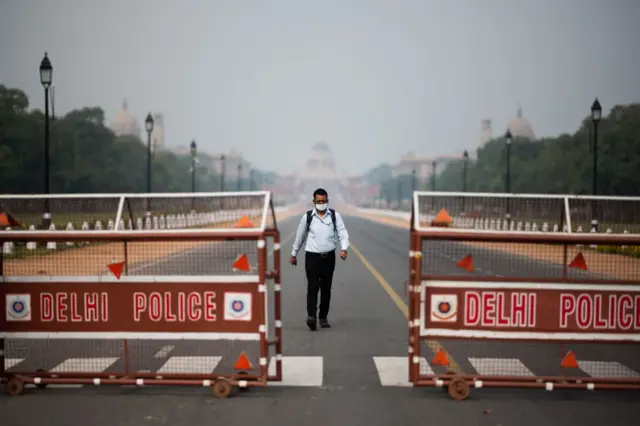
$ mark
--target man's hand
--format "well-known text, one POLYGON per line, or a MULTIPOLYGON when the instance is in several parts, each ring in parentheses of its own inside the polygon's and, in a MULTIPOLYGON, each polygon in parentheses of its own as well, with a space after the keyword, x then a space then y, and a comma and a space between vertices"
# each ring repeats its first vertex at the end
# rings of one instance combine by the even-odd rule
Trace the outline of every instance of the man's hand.
POLYGON ((294 266, 298 265, 297 264, 297 260, 296 256, 290 256, 289 263, 294 266))
POLYGON ((346 260, 347 256, 347 252, 346 250, 342 250, 340 253, 340 256, 342 260, 346 260))

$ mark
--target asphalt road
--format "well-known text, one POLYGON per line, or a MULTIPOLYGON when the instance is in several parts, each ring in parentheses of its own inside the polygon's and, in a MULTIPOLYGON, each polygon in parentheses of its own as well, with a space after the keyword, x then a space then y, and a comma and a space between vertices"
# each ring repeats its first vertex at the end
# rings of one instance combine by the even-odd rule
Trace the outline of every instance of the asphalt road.
MULTIPOLYGON (((236 424, 260 423, 269 426, 301 422, 311 426, 334 424, 367 425, 412 424, 467 425, 597 425, 608 423, 635 425, 640 414, 640 393, 524 390, 473 390, 470 399, 456 403, 442 390, 405 388, 406 371, 395 371, 395 365, 406 365, 407 320, 369 269, 374 268, 404 301, 404 284, 408 274, 408 231, 374 223, 365 219, 344 217, 354 246, 371 266, 366 268, 353 249, 347 262, 338 261, 334 284, 330 329, 312 333, 306 328, 304 262, 295 268, 287 264, 293 232, 300 218, 294 217, 280 224, 282 238, 285 378, 284 385, 250 391, 226 400, 217 400, 208 389, 178 388, 99 388, 31 390, 18 398, 0 394, 0 411, 5 425, 67 425, 91 423, 100 426, 155 424, 163 425, 236 424)), ((556 368, 561 347, 552 345, 516 344, 499 343, 490 345, 448 341, 443 345, 466 372, 481 365, 477 359, 507 357, 521 362, 509 364, 511 369, 523 366, 536 373, 556 368)), ((200 342, 156 342, 137 343, 136 368, 157 371, 168 363, 188 362, 213 365, 212 355, 222 357, 214 368, 223 368, 225 357, 236 352, 237 347, 208 346, 200 342)), ((91 341, 76 347, 49 342, 41 351, 23 350, 25 355, 40 353, 42 368, 51 368, 66 357, 101 357, 104 365, 113 360, 107 368, 117 368, 121 353, 114 343, 91 341)), ((640 372, 640 354, 635 347, 602 346, 576 349, 579 359, 601 362, 616 362, 640 372)), ((469 250, 452 245, 427 247, 425 258, 444 273, 455 270, 456 255, 469 250)), ((486 257, 484 273, 508 276, 515 260, 473 248, 477 266, 483 264, 482 256, 486 257)), ((159 272, 166 268, 178 268, 175 258, 147 267, 159 272)), ((527 261, 527 267, 547 271, 554 267, 527 261)), ((215 267, 202 261, 194 273, 215 267)))

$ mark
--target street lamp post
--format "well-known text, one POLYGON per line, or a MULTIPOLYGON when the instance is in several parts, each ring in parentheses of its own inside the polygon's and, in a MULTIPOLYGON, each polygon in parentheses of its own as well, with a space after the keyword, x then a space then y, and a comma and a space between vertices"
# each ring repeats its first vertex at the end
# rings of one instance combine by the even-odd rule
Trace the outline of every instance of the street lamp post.
MULTIPOLYGON (((511 192, 511 181, 510 164, 511 148, 513 137, 509 128, 505 133, 506 155, 506 166, 505 189, 505 193, 510 194, 511 192)), ((507 221, 510 221, 510 200, 508 197, 506 201, 507 202, 506 211, 506 217, 507 221)))
POLYGON ((221 167, 220 184, 220 192, 225 192, 225 178, 226 168, 225 155, 221 153, 220 158, 221 167))
POLYGON ((464 150, 463 155, 463 174, 462 191, 465 192, 467 191, 467 177, 468 165, 469 155, 467 150, 464 150))
MULTIPOLYGON (((462 187, 462 191, 465 192, 467 191, 467 175, 468 165, 469 155, 467 150, 465 149, 463 153, 463 168, 462 187)), ((462 212, 464 213, 465 211, 466 197, 462 196, 462 212)))
POLYGON ((415 169, 416 168, 412 169, 412 195, 416 190, 416 174, 417 174, 415 169))
POLYGON ((402 202, 402 176, 400 175, 398 175, 397 180, 397 186, 398 206, 398 210, 402 209, 401 208, 402 202))
POLYGON ((242 187, 242 164, 240 161, 237 166, 237 191, 240 192, 242 187))
MULTIPOLYGON (((49 111, 49 91, 52 81, 52 76, 53 68, 46 52, 41 62, 39 70, 40 74, 40 81, 44 88, 45 96, 45 111, 44 164, 44 191, 46 195, 50 195, 50 134, 49 111)), ((44 229, 48 229, 51 221, 49 199, 48 197, 44 199, 43 226, 44 229)))
POLYGON ((150 112, 145 119, 145 129, 147 133, 147 191, 148 196, 147 201, 146 216, 149 217, 151 216, 151 205, 150 201, 151 187, 151 134, 153 130, 154 126, 154 121, 150 112))
MULTIPOLYGON (((191 163, 191 193, 195 194, 196 191, 196 163, 197 145, 195 140, 192 140, 190 145, 191 163)), ((192 197, 192 211, 196 212, 195 211, 195 196, 194 194, 192 197)))
MULTIPOLYGON (((592 184, 592 193, 594 196, 598 194, 597 187, 598 158, 597 154, 598 132, 598 125, 601 119, 602 109, 598 99, 596 97, 591 107, 591 116, 593 127, 593 161, 592 184)), ((597 211, 597 201, 592 199, 592 232, 597 232, 598 228, 597 211)))
POLYGON ((434 159, 434 161, 432 161, 432 191, 436 192, 436 171, 437 163, 434 159))

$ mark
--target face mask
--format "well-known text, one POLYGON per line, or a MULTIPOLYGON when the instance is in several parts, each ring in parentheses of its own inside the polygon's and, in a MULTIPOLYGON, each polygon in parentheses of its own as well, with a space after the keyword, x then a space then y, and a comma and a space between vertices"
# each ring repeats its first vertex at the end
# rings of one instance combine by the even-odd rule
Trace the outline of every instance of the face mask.
POLYGON ((316 209, 319 211, 325 211, 327 208, 328 204, 327 203, 324 203, 320 204, 316 204, 316 209))

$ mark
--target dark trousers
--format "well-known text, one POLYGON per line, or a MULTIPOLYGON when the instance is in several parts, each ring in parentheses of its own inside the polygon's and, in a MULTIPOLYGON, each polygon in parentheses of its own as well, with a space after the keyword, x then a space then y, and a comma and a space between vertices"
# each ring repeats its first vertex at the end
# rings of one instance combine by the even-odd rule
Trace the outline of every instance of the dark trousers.
POLYGON ((332 280, 336 261, 335 250, 324 254, 309 252, 305 252, 305 268, 308 286, 307 291, 307 314, 311 317, 316 317, 317 306, 318 302, 318 292, 320 292, 320 303, 318 315, 321 319, 327 317, 330 307, 332 280))

